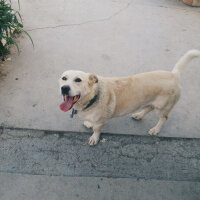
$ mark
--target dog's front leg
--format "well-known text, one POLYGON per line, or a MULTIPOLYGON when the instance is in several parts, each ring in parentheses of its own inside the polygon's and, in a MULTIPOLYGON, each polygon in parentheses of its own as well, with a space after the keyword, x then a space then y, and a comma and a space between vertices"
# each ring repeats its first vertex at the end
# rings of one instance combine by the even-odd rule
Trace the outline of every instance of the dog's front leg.
POLYGON ((99 140, 101 132, 101 129, 103 125, 102 123, 100 124, 93 124, 93 133, 91 137, 89 138, 89 142, 88 142, 90 146, 93 146, 97 144, 99 140))

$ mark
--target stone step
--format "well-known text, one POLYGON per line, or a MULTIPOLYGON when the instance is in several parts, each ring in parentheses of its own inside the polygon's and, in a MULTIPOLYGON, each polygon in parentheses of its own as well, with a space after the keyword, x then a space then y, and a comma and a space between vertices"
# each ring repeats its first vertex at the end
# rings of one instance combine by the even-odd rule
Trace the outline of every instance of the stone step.
POLYGON ((71 177, 38 175, 16 174, 4 173, 0 173, 0 194, 1 200, 9 200, 13 199, 18 200, 26 199, 31 200, 36 200, 40 199, 45 200, 56 200, 54 199, 64 200, 68 199, 75 200, 123 200, 129 200, 131 199, 138 200, 198 200, 200 195, 200 183, 195 182, 181 181, 146 180, 139 180, 131 178, 116 178, 94 177, 71 177))
POLYGON ((156 179, 158 180, 181 181, 200 181, 200 154, 199 150, 200 144, 200 139, 178 138, 168 138, 144 136, 124 135, 103 134, 98 145, 92 147, 88 146, 87 141, 90 135, 87 133, 65 132, 59 132, 39 130, 15 129, 2 128, 1 131, 2 132, 0 144, 0 172, 7 172, 14 173, 65 176, 109 177, 116 178, 156 179))

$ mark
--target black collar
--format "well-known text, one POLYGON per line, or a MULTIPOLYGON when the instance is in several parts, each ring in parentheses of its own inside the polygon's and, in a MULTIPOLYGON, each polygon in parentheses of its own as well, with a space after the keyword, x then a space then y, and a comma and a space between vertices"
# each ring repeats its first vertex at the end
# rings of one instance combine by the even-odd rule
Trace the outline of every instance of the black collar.
POLYGON ((95 103, 99 96, 99 90, 98 92, 90 101, 83 109, 83 111, 90 107, 91 106, 95 103))
MULTIPOLYGON (((90 101, 83 109, 82 111, 84 111, 94 104, 97 100, 99 97, 99 90, 98 92, 90 101)), ((72 119, 74 115, 77 114, 78 111, 74 109, 72 109, 72 112, 70 116, 72 119)))

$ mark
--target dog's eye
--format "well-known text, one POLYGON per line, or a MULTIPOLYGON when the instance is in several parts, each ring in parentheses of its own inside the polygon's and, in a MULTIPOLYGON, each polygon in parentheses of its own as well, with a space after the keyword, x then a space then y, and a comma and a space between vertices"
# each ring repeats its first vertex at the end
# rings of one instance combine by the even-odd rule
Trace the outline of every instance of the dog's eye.
POLYGON ((82 80, 79 78, 77 78, 73 81, 77 82, 81 82, 82 80))
POLYGON ((66 77, 62 77, 62 80, 66 81, 68 79, 66 77))

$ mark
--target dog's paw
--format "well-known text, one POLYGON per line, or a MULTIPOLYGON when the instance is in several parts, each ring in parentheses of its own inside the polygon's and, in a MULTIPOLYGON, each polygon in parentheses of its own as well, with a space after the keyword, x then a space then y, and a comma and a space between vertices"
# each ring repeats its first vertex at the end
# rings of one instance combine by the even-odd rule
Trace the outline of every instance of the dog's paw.
POLYGON ((91 123, 88 121, 84 121, 83 125, 87 128, 89 129, 93 127, 92 123, 91 123))
POLYGON ((88 144, 91 146, 93 146, 97 144, 99 140, 99 137, 98 137, 93 134, 89 139, 88 144))
POLYGON ((139 113, 134 113, 136 114, 132 114, 132 118, 136 120, 141 120, 143 116, 143 115, 139 113))
POLYGON ((148 133, 150 134, 148 135, 157 135, 158 134, 160 130, 155 127, 151 129, 150 129, 148 133))

